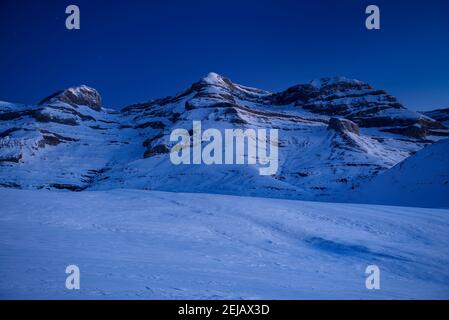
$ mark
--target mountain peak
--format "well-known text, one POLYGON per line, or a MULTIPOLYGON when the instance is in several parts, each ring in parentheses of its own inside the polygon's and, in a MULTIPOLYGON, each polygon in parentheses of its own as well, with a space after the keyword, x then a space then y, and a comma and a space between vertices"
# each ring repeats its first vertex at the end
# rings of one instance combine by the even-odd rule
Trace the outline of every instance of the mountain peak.
POLYGON ((209 72, 206 76, 201 79, 201 82, 205 83, 209 85, 227 85, 225 84, 231 83, 231 81, 219 74, 214 72, 209 72))
POLYGON ((210 81, 214 81, 221 80, 223 77, 219 74, 215 72, 209 72, 207 76, 203 78, 204 80, 208 81, 208 80, 210 81))
POLYGON ((309 83, 315 88, 320 89, 327 86, 339 84, 358 85, 364 85, 365 83, 361 81, 355 79, 351 79, 343 76, 335 76, 333 77, 325 77, 313 80, 309 83))
POLYGON ((102 107, 101 96, 97 90, 86 85, 78 85, 80 86, 71 87, 64 90, 61 90, 47 97, 40 102, 39 101, 39 105, 47 104, 53 102, 58 102, 56 101, 67 103, 71 105, 85 105, 96 111, 100 111, 102 107))

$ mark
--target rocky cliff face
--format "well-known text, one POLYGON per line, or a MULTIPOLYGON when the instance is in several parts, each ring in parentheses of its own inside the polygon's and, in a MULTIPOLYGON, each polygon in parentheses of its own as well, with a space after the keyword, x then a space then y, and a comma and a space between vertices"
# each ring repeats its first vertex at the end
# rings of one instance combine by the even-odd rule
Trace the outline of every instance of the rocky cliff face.
POLYGON ((344 133, 349 132, 353 133, 357 135, 360 135, 360 129, 357 124, 347 119, 331 118, 329 121, 329 129, 333 129, 337 132, 344 133))
POLYGON ((57 92, 50 96, 42 100, 38 105, 49 105, 61 103, 65 103, 75 107, 79 105, 84 105, 89 107, 96 111, 100 111, 102 106, 101 97, 97 90, 84 85, 79 86, 71 88, 57 92))
POLYGON ((422 114, 407 109, 393 96, 383 90, 375 89, 371 86, 363 82, 342 77, 326 78, 313 81, 309 84, 295 86, 273 96, 272 102, 279 104, 293 104, 311 112, 328 116, 337 116, 346 118, 355 122, 358 126, 368 128, 374 127, 386 132, 390 132, 423 139, 427 136, 433 134, 435 129, 447 129, 442 123, 422 114))
POLYGON ((408 110, 392 96, 365 83, 340 77, 320 79, 275 93, 240 85, 213 72, 177 95, 128 106, 119 112, 103 108, 97 90, 84 86, 71 88, 58 92, 31 106, 0 102, 0 184, 5 187, 65 189, 76 191, 87 189, 135 188, 176 191, 207 192, 307 199, 335 199, 396 164, 425 146, 443 137, 448 132, 444 124, 432 117, 408 110), (259 176, 257 169, 258 165, 173 165, 169 159, 169 151, 173 144, 168 137, 174 128, 183 128, 191 131, 193 120, 202 122, 203 129, 211 128, 265 129, 279 129, 279 169, 274 176, 259 176))
POLYGON ((430 111, 423 112, 425 115, 442 123, 447 126, 449 126, 449 108, 440 108, 442 109, 438 109, 430 111))

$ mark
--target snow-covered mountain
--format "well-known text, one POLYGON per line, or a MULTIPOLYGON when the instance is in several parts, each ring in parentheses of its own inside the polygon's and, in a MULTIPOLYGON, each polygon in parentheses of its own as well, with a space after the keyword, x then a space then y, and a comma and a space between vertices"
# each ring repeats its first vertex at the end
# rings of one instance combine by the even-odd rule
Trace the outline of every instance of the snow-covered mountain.
POLYGON ((330 299, 444 299, 448 297, 448 209, 405 207, 401 206, 449 207, 448 171, 449 131, 442 117, 408 110, 389 94, 360 81, 340 77, 319 79, 275 93, 236 84, 213 72, 182 92, 171 97, 135 104, 118 111, 105 108, 96 89, 80 86, 56 92, 35 105, 0 102, 0 253, 0 299, 68 298, 185 299, 317 298, 330 299), (202 129, 278 129, 279 169, 274 176, 259 175, 259 165, 173 165, 168 154, 174 144, 169 137, 174 129, 192 130, 193 121, 201 121, 202 129), (82 269, 81 290, 65 290, 64 267, 74 263, 82 269), (373 264, 381 269, 381 290, 369 290, 365 287, 366 267, 373 264), (341 201, 398 204, 402 207, 347 203, 329 203, 341 201), (323 201, 297 201, 275 197, 323 201), (68 190, 85 192, 57 192, 53 190, 68 190), (235 195, 263 196, 250 198, 235 195))
POLYGON ((233 194, 305 199, 342 199, 346 193, 400 162, 425 146, 449 134, 446 126, 433 118, 407 109, 392 96, 363 82, 340 77, 319 79, 275 93, 239 85, 215 73, 211 73, 184 91, 174 96, 128 106, 119 112, 102 107, 100 94, 94 89, 82 86, 60 91, 44 99, 38 105, 25 105, 0 102, 0 186, 28 189, 106 190, 116 188, 125 188, 233 194), (275 128, 279 130, 279 169, 274 176, 260 176, 256 165, 173 165, 169 159, 169 151, 173 144, 168 138, 175 127, 191 130, 193 120, 201 120, 203 129, 216 128, 220 130, 236 128, 246 129, 275 128))

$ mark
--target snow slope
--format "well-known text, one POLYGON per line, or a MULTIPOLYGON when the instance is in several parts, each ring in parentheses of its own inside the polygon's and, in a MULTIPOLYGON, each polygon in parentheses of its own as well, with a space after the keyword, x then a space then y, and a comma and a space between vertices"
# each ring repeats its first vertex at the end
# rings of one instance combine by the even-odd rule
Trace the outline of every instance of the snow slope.
POLYGON ((27 299, 50 298, 72 299, 85 298, 114 299, 232 299, 266 298, 283 299, 333 298, 352 299, 410 299, 449 299, 449 210, 349 204, 337 204, 202 194, 189 194, 131 190, 67 192, 61 191, 0 189, 0 299, 23 298, 27 299), (81 273, 81 288, 78 292, 65 289, 65 267, 71 264, 79 266, 81 273), (381 269, 381 290, 374 291, 365 289, 365 268, 373 263, 381 269))
POLYGON ((367 203, 379 203, 395 205, 404 205, 424 207, 444 207, 449 208, 449 139, 444 139, 430 146, 426 147, 389 170, 377 176, 371 181, 366 183, 353 193, 351 199, 358 202, 367 203))

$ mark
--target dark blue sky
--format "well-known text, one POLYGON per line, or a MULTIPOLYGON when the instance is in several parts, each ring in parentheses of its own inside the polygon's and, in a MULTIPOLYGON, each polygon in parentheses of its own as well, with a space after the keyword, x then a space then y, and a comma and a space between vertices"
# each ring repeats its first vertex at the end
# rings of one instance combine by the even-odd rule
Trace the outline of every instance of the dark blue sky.
POLYGON ((366 81, 395 95, 407 106, 414 109, 428 109, 449 106, 449 0, 435 1, 357 1, 353 0, 327 1, 273 0, 241 1, 187 0, 180 1, 162 0, 133 1, 61 0, 46 1, 0 0, 0 100, 33 103, 58 89, 80 84, 86 84, 99 89, 106 106, 115 107, 177 93, 211 71, 220 73, 239 83, 276 91, 323 76, 343 75, 366 81), (365 7, 369 4, 378 4, 381 11, 381 31, 369 31, 365 29, 365 7), (65 6, 76 3, 81 9, 81 31, 65 30, 65 6))

